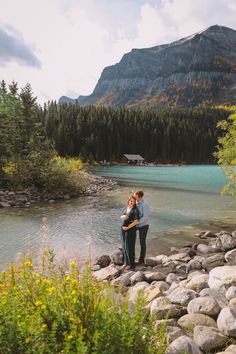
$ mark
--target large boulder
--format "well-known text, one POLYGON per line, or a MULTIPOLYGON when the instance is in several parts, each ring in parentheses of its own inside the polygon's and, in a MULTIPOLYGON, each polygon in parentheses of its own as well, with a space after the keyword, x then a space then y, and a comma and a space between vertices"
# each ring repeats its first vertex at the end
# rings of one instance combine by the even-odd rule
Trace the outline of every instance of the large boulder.
POLYGON ((227 307, 222 309, 217 319, 217 323, 218 327, 220 330, 222 332, 226 335, 231 337, 236 338, 236 309, 234 308, 227 307))
POLYGON ((222 334, 220 330, 216 328, 212 327, 204 326, 196 326, 194 329, 194 340, 198 347, 200 347, 204 352, 223 347, 226 343, 228 339, 228 337, 222 334))
POLYGON ((225 254, 225 258, 226 262, 230 265, 236 265, 236 249, 232 249, 234 250, 229 251, 225 254))
POLYGON ((111 259, 109 255, 103 255, 101 256, 100 256, 96 259, 95 264, 97 264, 101 266, 101 267, 105 267, 109 266, 110 262, 111 264, 111 259))
POLYGON ((186 335, 187 335, 186 332, 182 329, 178 327, 174 326, 167 326, 166 329, 166 333, 167 343, 169 344, 181 336, 186 335))
POLYGON ((168 295, 168 299, 172 302, 171 303, 180 305, 185 306, 194 298, 198 297, 199 296, 196 292, 192 290, 179 287, 174 290, 168 295))
POLYGON ((186 314, 187 311, 186 308, 181 306, 172 304, 167 304, 169 305, 160 305, 155 307, 155 311, 153 305, 151 307, 151 314, 155 313, 155 318, 158 320, 174 318, 179 318, 185 314, 186 314))
POLYGON ((138 271, 136 272, 132 275, 130 279, 131 283, 131 285, 135 285, 136 283, 141 282, 145 280, 144 277, 144 273, 142 271, 138 271))
POLYGON ((194 327, 198 325, 202 326, 206 326, 218 328, 217 327, 216 321, 212 318, 206 315, 202 314, 188 314, 186 315, 185 315, 178 320, 178 325, 185 330, 189 331, 189 332, 193 331, 194 327))
POLYGON ((192 271, 199 270, 203 269, 202 268, 202 264, 198 261, 194 259, 193 259, 189 261, 187 265, 186 272, 188 273, 192 271))
POLYGON ((130 272, 122 274, 122 275, 117 278, 113 280, 112 279, 112 284, 115 285, 121 285, 126 287, 130 285, 131 285, 131 281, 130 279, 135 273, 134 271, 130 271, 130 272))
POLYGON ((160 272, 154 271, 150 271, 152 272, 146 272, 144 273, 144 277, 147 282, 160 281, 165 280, 166 276, 166 275, 160 272))
POLYGON ((110 259, 111 257, 111 262, 112 262, 117 265, 122 265, 124 262, 124 255, 122 251, 116 251, 118 252, 114 252, 111 256, 110 259))
POLYGON ((167 349, 166 354, 181 354, 185 353, 190 354, 203 354, 203 353, 192 339, 187 336, 181 336, 172 342, 167 349))
POLYGON ((215 249, 210 246, 209 246, 205 244, 200 244, 197 246, 197 250, 200 254, 205 255, 207 255, 213 253, 215 253, 215 249))
POLYGON ((216 316, 220 313, 221 309, 217 302, 212 298, 210 297, 199 297, 190 301, 187 307, 187 312, 190 314, 196 313, 203 314, 215 317, 216 316))
POLYGON ((163 294, 169 287, 169 285, 165 282, 161 281, 159 282, 154 283, 156 284, 151 284, 150 286, 145 289, 144 294, 145 298, 147 302, 151 302, 153 300, 158 297, 163 296, 163 294))
POLYGON ((236 286, 232 286, 227 290, 226 295, 227 300, 232 300, 230 299, 236 298, 236 286))
POLYGON ((144 290, 150 285, 146 282, 143 281, 136 284, 132 287, 129 289, 128 293, 129 297, 129 301, 131 302, 135 302, 138 298, 139 295, 144 293, 144 290))
POLYGON ((166 261, 168 257, 165 255, 158 255, 160 256, 152 257, 147 257, 145 261, 146 265, 149 266, 153 267, 159 265, 160 265, 165 261, 166 261))
POLYGON ((236 248, 236 239, 231 235, 227 233, 223 233, 225 234, 218 236, 214 243, 215 247, 218 247, 225 251, 227 251, 233 249, 235 246, 236 248))
POLYGON ((216 254, 206 258, 205 259, 202 263, 203 268, 209 272, 212 269, 219 266, 223 266, 224 264, 225 259, 224 256, 225 256, 224 253, 219 253, 217 254, 216 254))
POLYGON ((169 262, 170 261, 182 261, 187 262, 191 260, 191 257, 185 253, 181 252, 183 253, 172 254, 174 255, 169 256, 166 262, 165 263, 169 262))
POLYGON ((120 272, 115 266, 111 265, 107 267, 94 272, 94 276, 97 280, 102 281, 107 280, 111 280, 119 276, 120 274, 120 272))
POLYGON ((210 288, 218 291, 222 293, 225 293, 230 286, 236 285, 236 266, 224 266, 222 267, 217 267, 211 270, 209 274, 209 278, 208 283, 210 288))
POLYGON ((202 289, 207 288, 209 287, 208 282, 208 278, 209 278, 208 274, 200 274, 202 275, 197 275, 188 281, 185 288, 193 290, 197 292, 200 292, 202 289))
POLYGON ((198 294, 202 297, 212 297, 218 304, 221 308, 228 306, 228 301, 225 295, 221 294, 216 290, 215 289, 205 288, 198 294))

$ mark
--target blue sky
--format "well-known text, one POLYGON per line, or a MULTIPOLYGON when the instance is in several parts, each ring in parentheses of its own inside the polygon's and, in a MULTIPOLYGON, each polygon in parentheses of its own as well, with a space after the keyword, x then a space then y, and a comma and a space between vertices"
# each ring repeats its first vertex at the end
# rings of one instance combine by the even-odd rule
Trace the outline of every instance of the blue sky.
POLYGON ((124 54, 134 48, 142 48, 170 42, 202 30, 214 24, 224 25, 236 29, 236 0, 74 0, 0 0, 0 80, 4 78, 8 83, 13 80, 18 81, 20 86, 30 81, 40 103, 53 99, 57 99, 62 95, 67 94, 73 97, 90 94, 93 90, 99 78, 104 67, 118 62, 124 54))

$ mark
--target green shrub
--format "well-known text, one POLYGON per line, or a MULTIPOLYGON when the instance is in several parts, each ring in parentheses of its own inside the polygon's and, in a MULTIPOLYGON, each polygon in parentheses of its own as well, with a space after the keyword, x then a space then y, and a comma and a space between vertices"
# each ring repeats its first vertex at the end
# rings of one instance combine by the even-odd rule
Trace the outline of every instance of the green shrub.
POLYGON ((70 193, 83 191, 86 185, 86 178, 84 174, 81 170, 83 168, 83 164, 80 159, 72 158, 63 158, 57 156, 50 160, 49 164, 43 173, 42 180, 43 178, 43 189, 48 192, 70 193))
POLYGON ((76 353, 85 354, 89 353, 96 354, 161 354, 165 353, 165 343, 163 335, 159 336, 151 318, 146 315, 141 297, 137 302, 133 311, 131 311, 128 300, 110 285, 98 282, 94 278, 88 265, 83 272, 79 272, 77 262, 71 262, 69 272, 59 271, 53 260, 51 252, 50 259, 47 263, 47 271, 36 271, 31 259, 26 259, 21 266, 11 265, 9 271, 2 272, 0 283, 0 353, 76 353))

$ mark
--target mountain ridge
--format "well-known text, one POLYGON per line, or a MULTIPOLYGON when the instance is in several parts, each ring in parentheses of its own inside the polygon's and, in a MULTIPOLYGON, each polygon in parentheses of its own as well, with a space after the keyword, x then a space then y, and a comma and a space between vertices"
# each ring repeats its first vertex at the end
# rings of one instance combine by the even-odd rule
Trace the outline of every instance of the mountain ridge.
POLYGON ((131 106, 176 106, 183 107, 200 105, 223 104, 236 103, 236 31, 225 26, 213 25, 206 29, 173 42, 152 47, 139 49, 134 48, 129 53, 125 53, 119 63, 104 68, 92 94, 88 96, 79 96, 77 102, 82 105, 89 104, 112 106, 126 105, 131 106))

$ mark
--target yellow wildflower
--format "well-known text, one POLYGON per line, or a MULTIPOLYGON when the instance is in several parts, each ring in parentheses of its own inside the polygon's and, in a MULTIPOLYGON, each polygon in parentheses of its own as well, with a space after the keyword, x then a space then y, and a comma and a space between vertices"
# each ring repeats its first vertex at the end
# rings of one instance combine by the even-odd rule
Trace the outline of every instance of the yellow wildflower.
POLYGON ((41 306, 42 305, 42 301, 38 300, 35 302, 36 307, 37 306, 41 306))
POLYGON ((42 328, 43 330, 47 328, 47 326, 44 322, 41 326, 41 330, 42 328))
POLYGON ((28 337, 25 339, 25 343, 30 343, 31 339, 32 338, 28 337))
POLYGON ((47 289, 50 294, 54 292, 55 290, 55 288, 53 287, 51 287, 47 289))
POLYGON ((72 335, 68 335, 67 338, 69 340, 70 340, 74 337, 72 335))

